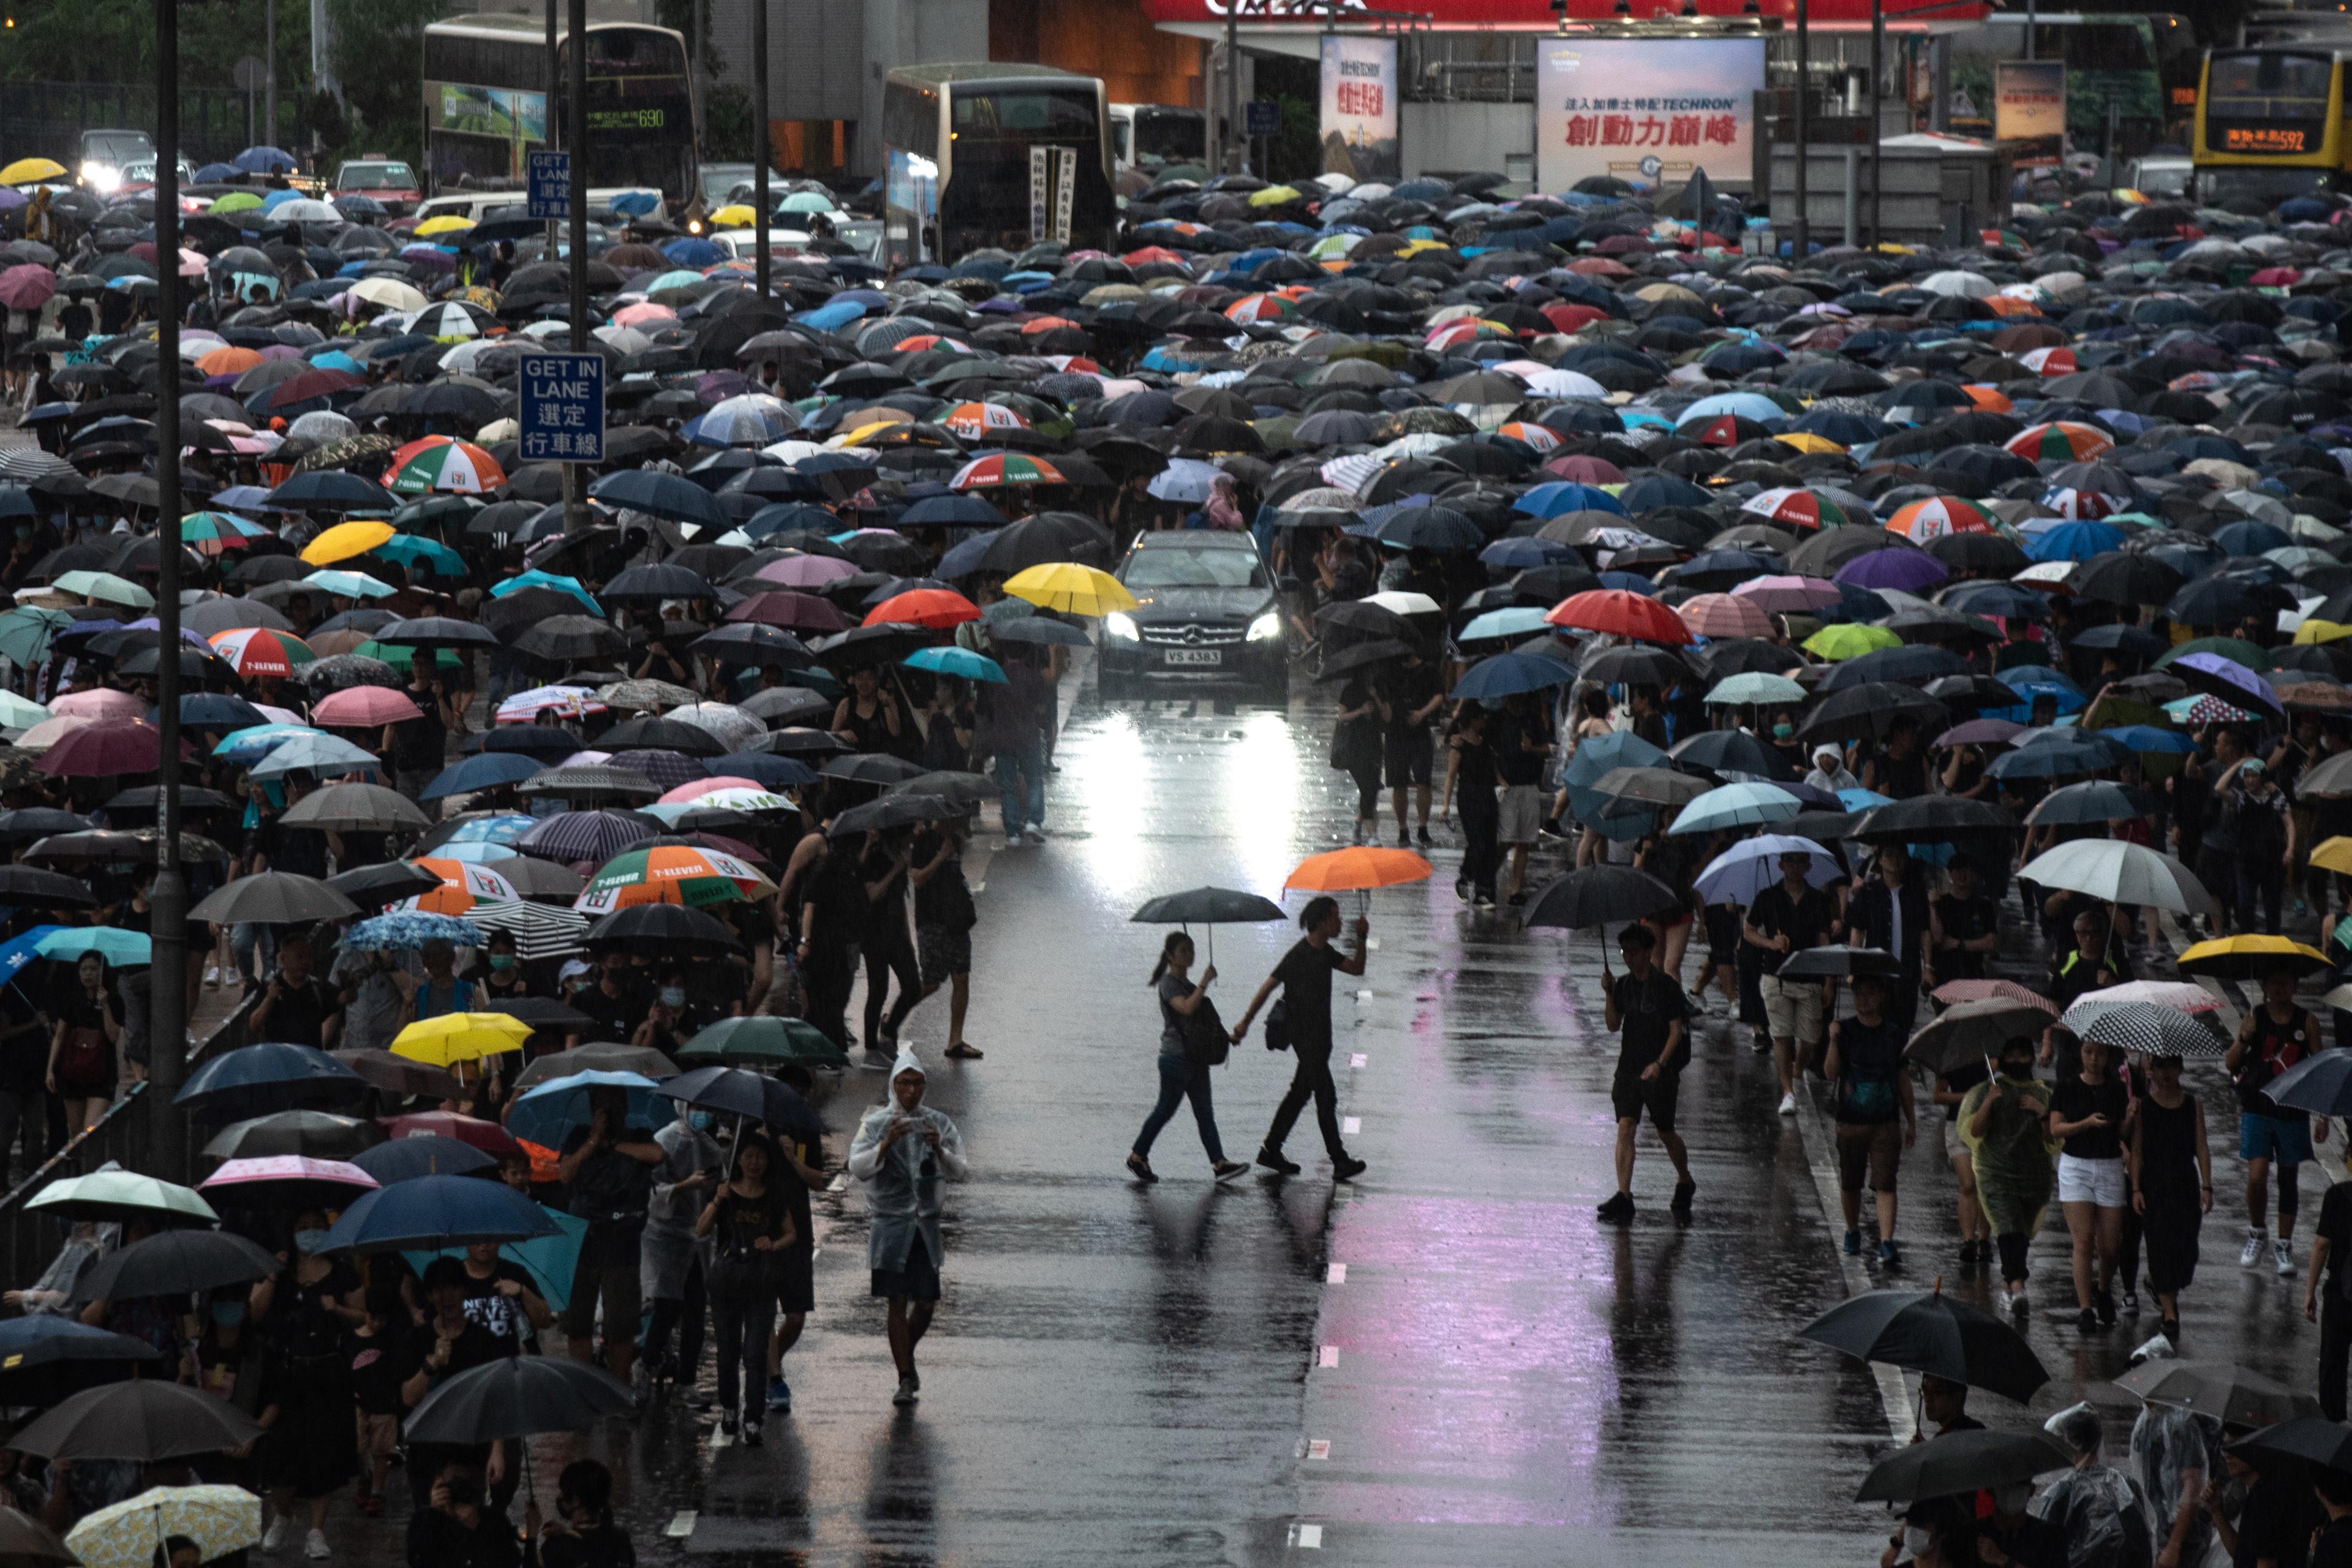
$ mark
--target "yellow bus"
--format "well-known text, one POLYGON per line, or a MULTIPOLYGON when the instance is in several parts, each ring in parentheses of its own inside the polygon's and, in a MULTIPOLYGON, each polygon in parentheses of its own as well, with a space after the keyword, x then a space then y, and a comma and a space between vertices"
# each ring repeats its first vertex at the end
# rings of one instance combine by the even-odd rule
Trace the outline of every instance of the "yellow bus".
POLYGON ((2344 121, 2352 106, 2345 78, 2352 49, 2322 42, 2302 41, 2208 50, 2197 99, 2192 153, 2198 198, 2208 201, 2247 195, 2272 203, 2318 189, 2345 186, 2352 160, 2352 129, 2344 121))

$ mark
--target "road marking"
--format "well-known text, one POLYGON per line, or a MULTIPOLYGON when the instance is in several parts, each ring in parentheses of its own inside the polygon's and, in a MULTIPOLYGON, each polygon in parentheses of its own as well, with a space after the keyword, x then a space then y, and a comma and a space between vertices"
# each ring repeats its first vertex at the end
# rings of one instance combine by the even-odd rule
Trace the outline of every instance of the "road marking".
MULTIPOLYGON (((1806 1086, 1801 1084, 1797 1094, 1797 1128, 1827 1226, 1833 1235, 1843 1230, 1842 1205, 1833 1155, 1834 1134, 1806 1086)), ((1868 1363, 1877 1386, 1890 1434, 1898 1443, 1905 1438, 1904 1428, 1916 1424, 1903 1371, 1874 1361, 1868 1363)), ((1846 1257, 1834 1240, 1831 1243, 1849 1298, 1873 1290, 1874 1284, 1860 1257, 1846 1257)))
POLYGON ((1348 1267, 1345 1263, 1333 1263, 1329 1265, 1327 1276, 1327 1283, 1334 1285, 1343 1284, 1346 1280, 1348 1267))
POLYGON ((1318 1550, 1322 1548, 1323 1527, 1318 1524, 1301 1524, 1291 1525, 1288 1544, 1294 1548, 1307 1550, 1318 1550))
POLYGON ((697 1510, 684 1510, 677 1512, 668 1523, 664 1533, 668 1539, 682 1540, 690 1536, 695 1527, 698 1516, 697 1510))
POLYGON ((1350 1068, 1364 1068, 1368 1064, 1368 1055, 1364 1053, 1351 1053, 1349 1064, 1350 1068))
POLYGON ((1365 940, 1365 946, 1368 951, 1378 951, 1381 946, 1381 938, 1369 936, 1365 940))
POLYGON ((1360 1003, 1372 1000, 1376 994, 1372 989, 1360 989, 1356 992, 1356 998, 1360 1003))
POLYGON ((1321 1368, 1337 1368, 1339 1359, 1339 1348, 1334 1345, 1320 1346, 1318 1363, 1321 1368))
POLYGON ((1360 1133, 1361 1129, 1360 1118, 1350 1116, 1342 1119, 1342 1134, 1351 1135, 1360 1133))
POLYGON ((1329 1458, 1331 1444, 1329 1440, 1310 1440, 1307 1446, 1306 1458, 1311 1461, 1325 1461, 1329 1458))

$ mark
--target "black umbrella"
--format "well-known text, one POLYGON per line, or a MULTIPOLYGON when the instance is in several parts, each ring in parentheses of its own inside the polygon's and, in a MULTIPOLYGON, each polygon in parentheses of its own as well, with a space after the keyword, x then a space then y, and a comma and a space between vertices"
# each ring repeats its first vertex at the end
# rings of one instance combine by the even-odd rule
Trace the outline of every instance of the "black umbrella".
MULTIPOLYGON (((83 1324, 76 1318, 41 1313, 0 1321, 0 1404, 20 1406, 47 1406, 96 1384, 116 1382, 134 1373, 134 1363, 157 1361, 159 1353, 142 1340, 83 1324)), ((0 1530, 16 1515, 12 1510, 0 1510, 0 1530)), ((5 1540, 0 1538, 0 1563, 12 1556, 5 1540)))
POLYGON ((1632 867, 1601 864, 1586 867, 1555 878, 1537 891, 1522 911, 1522 924, 1528 927, 1553 927, 1573 930, 1642 920, 1684 908, 1685 898, 1663 881, 1632 867))
POLYGON ((603 1416, 628 1413, 636 1401, 629 1387, 599 1367, 566 1356, 507 1356, 448 1378, 419 1402, 404 1422, 404 1433, 408 1442, 471 1446, 546 1433, 579 1431, 603 1416))
POLYGON ((191 1386, 149 1378, 91 1388, 62 1402, 11 1436, 11 1447, 55 1460, 114 1459, 152 1463, 177 1458, 222 1453, 249 1443, 266 1428, 229 1402, 191 1386))
POLYGON ((401 860, 364 866, 324 879, 326 885, 363 909, 379 909, 441 885, 439 879, 429 871, 401 860))
POLYGON ((2272 1079, 2264 1090, 2278 1106, 2326 1116, 2352 1115, 2352 1051, 2326 1050, 2317 1052, 2272 1079))
POLYGON ((1862 814, 1850 837, 1866 844, 1915 843, 1942 844, 1969 841, 1989 835, 2014 835, 2020 831, 2017 820, 2008 810, 1990 802, 1939 795, 1922 795, 1878 806, 1862 814))
POLYGON ((594 1024, 593 1019, 552 998, 526 997, 504 1001, 490 1001, 478 1004, 481 1010, 510 1015, 531 1026, 535 1031, 583 1031, 594 1024))
POLYGON ((2157 809, 2154 798, 2143 791, 2109 781, 2095 780, 2054 789, 2032 809, 2025 820, 2030 826, 2072 826, 2106 823, 2146 816, 2157 809))
POLYGON ((1743 729, 1704 731, 1681 742, 1669 750, 1668 756, 1679 763, 1717 773, 1748 773, 1769 780, 1785 780, 1791 772, 1776 749, 1743 729))
POLYGON ((52 1530, 39 1521, 13 1508, 0 1509, 0 1561, 14 1568, 78 1568, 80 1560, 52 1530))
POLYGON ((1802 978, 1833 978, 1869 975, 1893 977, 1900 973, 1899 962, 1885 950, 1832 944, 1801 950, 1783 961, 1780 973, 1802 978))
POLYGON ((1901 1448, 1874 1466, 1856 1494, 1856 1501, 1909 1502, 1926 1499, 1968 1495, 1983 1489, 2031 1479, 2044 1473, 2071 1467, 2074 1457, 2041 1431, 2013 1432, 1977 1429, 1954 1432, 1901 1448))
POLYGON ((896 784, 919 776, 925 770, 919 764, 883 752, 866 752, 837 756, 824 764, 821 771, 825 776, 879 785, 896 784))
POLYGON ((865 832, 881 832, 964 815, 967 809, 940 795, 893 794, 843 810, 827 828, 827 837, 836 839, 865 832))
POLYGON ((1643 645, 1629 645, 1602 649, 1585 659, 1578 668, 1580 679, 1601 684, 1646 685, 1665 688, 1691 677, 1691 668, 1680 658, 1664 648, 1643 645))
POLYGON ((1944 705, 1916 688, 1886 682, 1874 682, 1832 693, 1820 701, 1801 725, 1796 738, 1806 742, 1885 736, 1899 720, 1908 719, 1931 733, 1940 731, 1947 716, 1944 705))
POLYGON ((130 1245, 97 1262, 84 1278, 80 1290, 88 1298, 112 1300, 190 1294, 229 1285, 250 1283, 275 1275, 280 1266, 274 1255, 247 1238, 224 1231, 174 1230, 159 1233, 130 1245))
POLYGON ((1288 918, 1284 909, 1262 895, 1212 886, 1205 886, 1182 892, 1159 896, 1149 900, 1130 917, 1131 923, 1181 924, 1202 923, 1209 927, 1208 963, 1213 964, 1213 926, 1218 923, 1248 923, 1278 922, 1288 918))
POLYGON ((188 911, 190 920, 221 923, 301 924, 349 917, 361 912, 352 900, 320 880, 292 873, 266 872, 235 880, 212 892, 188 911))
POLYGON ((2293 1458, 2336 1470, 2352 1472, 2352 1426, 2315 1416, 2303 1416, 2269 1426, 2231 1446, 2235 1451, 2268 1457, 2293 1458))
POLYGON ((741 1120, 762 1122, 781 1131, 806 1138, 821 1137, 824 1129, 814 1109, 794 1090, 780 1081, 741 1068, 714 1066, 695 1068, 665 1080, 656 1092, 674 1101, 733 1115, 741 1120))
POLYGON ((0 894, 13 902, 38 908, 61 909, 94 909, 99 901, 86 882, 75 878, 29 866, 11 864, 0 867, 0 894))
POLYGON ((1996 996, 1954 1005, 1916 1033, 1905 1049, 1905 1060, 1941 1075, 1998 1057, 2000 1047, 2012 1037, 2038 1037, 2056 1016, 2048 1006, 2026 1004, 2009 997, 1996 996))
POLYGON ((2048 1380, 2048 1373, 2023 1338, 2008 1322, 1937 1291, 1880 1289, 1852 1297, 1828 1310, 1799 1331, 1798 1337, 1870 1362, 1928 1374, 1992 1392, 2023 1404, 2048 1380))
POLYGON ((684 956, 723 956, 738 952, 741 945, 733 930, 703 910, 663 902, 630 905, 605 916, 592 925, 580 940, 590 948, 612 946, 684 956))
POLYGON ((383 1131, 372 1121, 314 1110, 289 1110, 233 1123, 214 1136, 202 1150, 206 1157, 221 1160, 294 1155, 327 1160, 347 1160, 355 1152, 383 1142, 383 1131))

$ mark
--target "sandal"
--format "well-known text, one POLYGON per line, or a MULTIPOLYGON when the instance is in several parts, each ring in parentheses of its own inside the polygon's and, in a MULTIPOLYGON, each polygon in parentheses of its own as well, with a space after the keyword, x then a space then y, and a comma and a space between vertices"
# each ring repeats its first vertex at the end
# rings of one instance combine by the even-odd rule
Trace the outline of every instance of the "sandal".
POLYGON ((983 1058, 985 1053, 965 1042, 959 1042, 946 1048, 943 1055, 949 1058, 975 1060, 983 1058))

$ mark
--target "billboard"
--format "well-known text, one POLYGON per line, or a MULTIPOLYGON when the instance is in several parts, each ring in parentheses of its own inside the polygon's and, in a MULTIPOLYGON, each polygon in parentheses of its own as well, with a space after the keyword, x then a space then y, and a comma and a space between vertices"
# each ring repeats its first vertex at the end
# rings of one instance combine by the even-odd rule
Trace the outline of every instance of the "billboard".
POLYGON ((1357 180, 1395 181, 1401 173, 1398 131, 1398 52, 1395 38, 1326 32, 1321 37, 1319 133, 1323 172, 1346 174, 1357 180))
POLYGON ((2066 121, 2065 67, 2063 61, 2009 61, 1995 63, 1993 134, 1997 141, 2021 142, 2012 162, 2019 167, 2056 165, 2063 156, 2066 121))
POLYGON ((1607 174, 1652 190, 1684 183, 1701 167, 1719 184, 1745 186, 1753 165, 1754 96, 1764 86, 1765 43, 1759 38, 1542 40, 1537 46, 1537 185, 1545 192, 1565 192, 1591 175, 1607 174))

